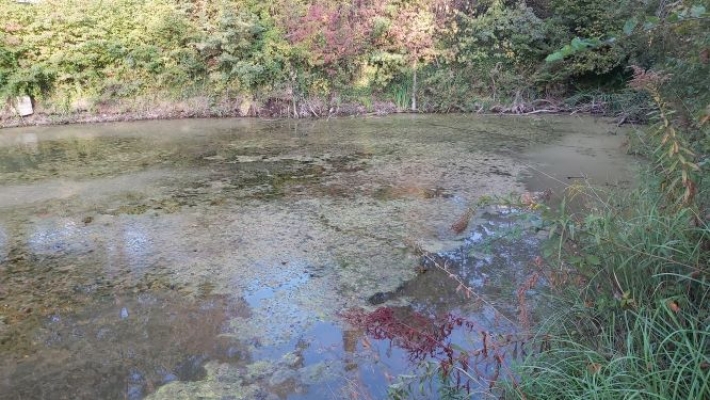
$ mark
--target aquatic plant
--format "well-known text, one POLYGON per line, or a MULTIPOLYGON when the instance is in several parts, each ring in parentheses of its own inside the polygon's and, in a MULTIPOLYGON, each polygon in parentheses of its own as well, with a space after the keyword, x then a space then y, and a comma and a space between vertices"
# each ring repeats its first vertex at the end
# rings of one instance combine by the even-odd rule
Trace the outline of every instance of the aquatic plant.
MULTIPOLYGON (((488 331, 474 321, 452 314, 441 316, 426 315, 406 308, 381 307, 369 312, 362 309, 354 309, 346 311, 342 315, 345 320, 362 331, 371 339, 389 341, 390 345, 403 349, 414 364, 424 371, 418 379, 419 383, 437 381, 439 392, 466 393, 489 391, 495 388, 499 380, 510 373, 509 364, 511 359, 525 356, 532 348, 531 338, 524 334, 501 334, 488 331), (465 348, 452 341, 452 333, 457 330, 461 330, 477 340, 475 347, 465 348)), ((408 382, 401 380, 390 387, 390 395, 395 398, 402 398, 415 392, 408 382)), ((419 391, 425 391, 422 386, 419 391)))
POLYGON ((396 347, 404 351, 416 369, 416 375, 403 375, 390 384, 390 397, 397 399, 427 397, 437 393, 437 397, 446 399, 467 398, 475 393, 486 395, 500 393, 499 386, 502 381, 514 379, 513 363, 521 361, 530 354, 546 347, 547 337, 536 337, 531 332, 532 318, 527 300, 528 291, 537 287, 541 275, 532 272, 517 288, 515 294, 517 301, 517 319, 511 320, 502 313, 496 310, 496 306, 468 285, 444 262, 438 257, 424 253, 421 258, 429 267, 439 269, 456 287, 456 293, 493 311, 496 319, 487 323, 452 313, 437 315, 415 310, 409 307, 382 307, 369 311, 358 308, 345 311, 341 315, 343 319, 365 335, 364 341, 372 340, 387 341, 390 347, 396 347))

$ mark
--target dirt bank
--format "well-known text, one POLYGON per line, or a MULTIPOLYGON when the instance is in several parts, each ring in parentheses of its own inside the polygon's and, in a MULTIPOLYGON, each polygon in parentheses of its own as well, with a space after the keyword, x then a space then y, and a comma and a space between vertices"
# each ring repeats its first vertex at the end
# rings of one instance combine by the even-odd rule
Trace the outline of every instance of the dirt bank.
MULTIPOLYGON (((355 101, 330 101, 319 98, 303 100, 294 106, 293 99, 271 98, 262 100, 245 98, 225 98, 221 99, 202 96, 180 100, 167 100, 160 98, 115 99, 110 101, 82 101, 67 109, 44 105, 40 102, 34 102, 35 114, 24 117, 18 116, 8 104, 0 110, 0 128, 32 126, 76 124, 198 118, 256 117, 269 118, 328 118, 340 116, 351 116, 384 115, 404 113, 412 113, 408 107, 399 107, 391 101, 373 99, 366 104, 355 101)), ((605 110, 598 104, 582 104, 571 108, 566 106, 560 100, 546 99, 526 102, 517 101, 512 104, 503 104, 481 105, 469 110, 458 110, 480 114, 512 114, 517 115, 566 114, 572 113, 601 115, 605 110)), ((453 110, 441 110, 435 107, 419 109, 423 113, 448 113, 453 110)))

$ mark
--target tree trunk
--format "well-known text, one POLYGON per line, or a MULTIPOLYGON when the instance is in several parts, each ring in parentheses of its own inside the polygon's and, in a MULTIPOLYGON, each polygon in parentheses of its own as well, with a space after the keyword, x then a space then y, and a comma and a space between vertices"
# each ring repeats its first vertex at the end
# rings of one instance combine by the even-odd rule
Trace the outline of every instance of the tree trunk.
POLYGON ((411 110, 414 112, 418 111, 417 110, 416 98, 417 88, 417 63, 415 63, 413 69, 413 80, 412 87, 411 106, 411 110))
POLYGON ((295 90, 296 84, 296 73, 292 71, 290 73, 291 77, 290 90, 292 98, 293 111, 293 115, 298 120, 299 116, 297 108, 296 89, 295 90))

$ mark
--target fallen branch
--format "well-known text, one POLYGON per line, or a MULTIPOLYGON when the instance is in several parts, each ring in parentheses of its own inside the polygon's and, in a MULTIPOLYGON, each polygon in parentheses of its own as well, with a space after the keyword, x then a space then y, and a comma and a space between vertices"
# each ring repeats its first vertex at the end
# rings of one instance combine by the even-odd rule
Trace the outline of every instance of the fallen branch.
POLYGON ((528 112, 522 113, 522 115, 529 115, 541 113, 558 113, 561 111, 558 109, 543 109, 539 110, 536 110, 528 112))

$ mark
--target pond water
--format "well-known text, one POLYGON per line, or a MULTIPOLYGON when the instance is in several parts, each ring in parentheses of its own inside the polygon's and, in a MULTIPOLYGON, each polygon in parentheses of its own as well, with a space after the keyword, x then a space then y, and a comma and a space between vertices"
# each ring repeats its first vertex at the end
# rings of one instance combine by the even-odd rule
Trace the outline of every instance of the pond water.
POLYGON ((534 213, 480 203, 480 199, 551 188, 557 197, 571 179, 611 186, 629 181, 631 164, 620 145, 624 134, 608 122, 587 117, 402 116, 310 121, 233 119, 163 121, 0 130, 0 398, 37 399, 276 399, 385 398, 390 385, 414 371, 423 359, 408 339, 373 328, 372 314, 383 320, 423 325, 460 317, 443 339, 476 347, 483 332, 514 334, 540 319, 533 285, 520 292, 533 275, 541 236, 534 213))

